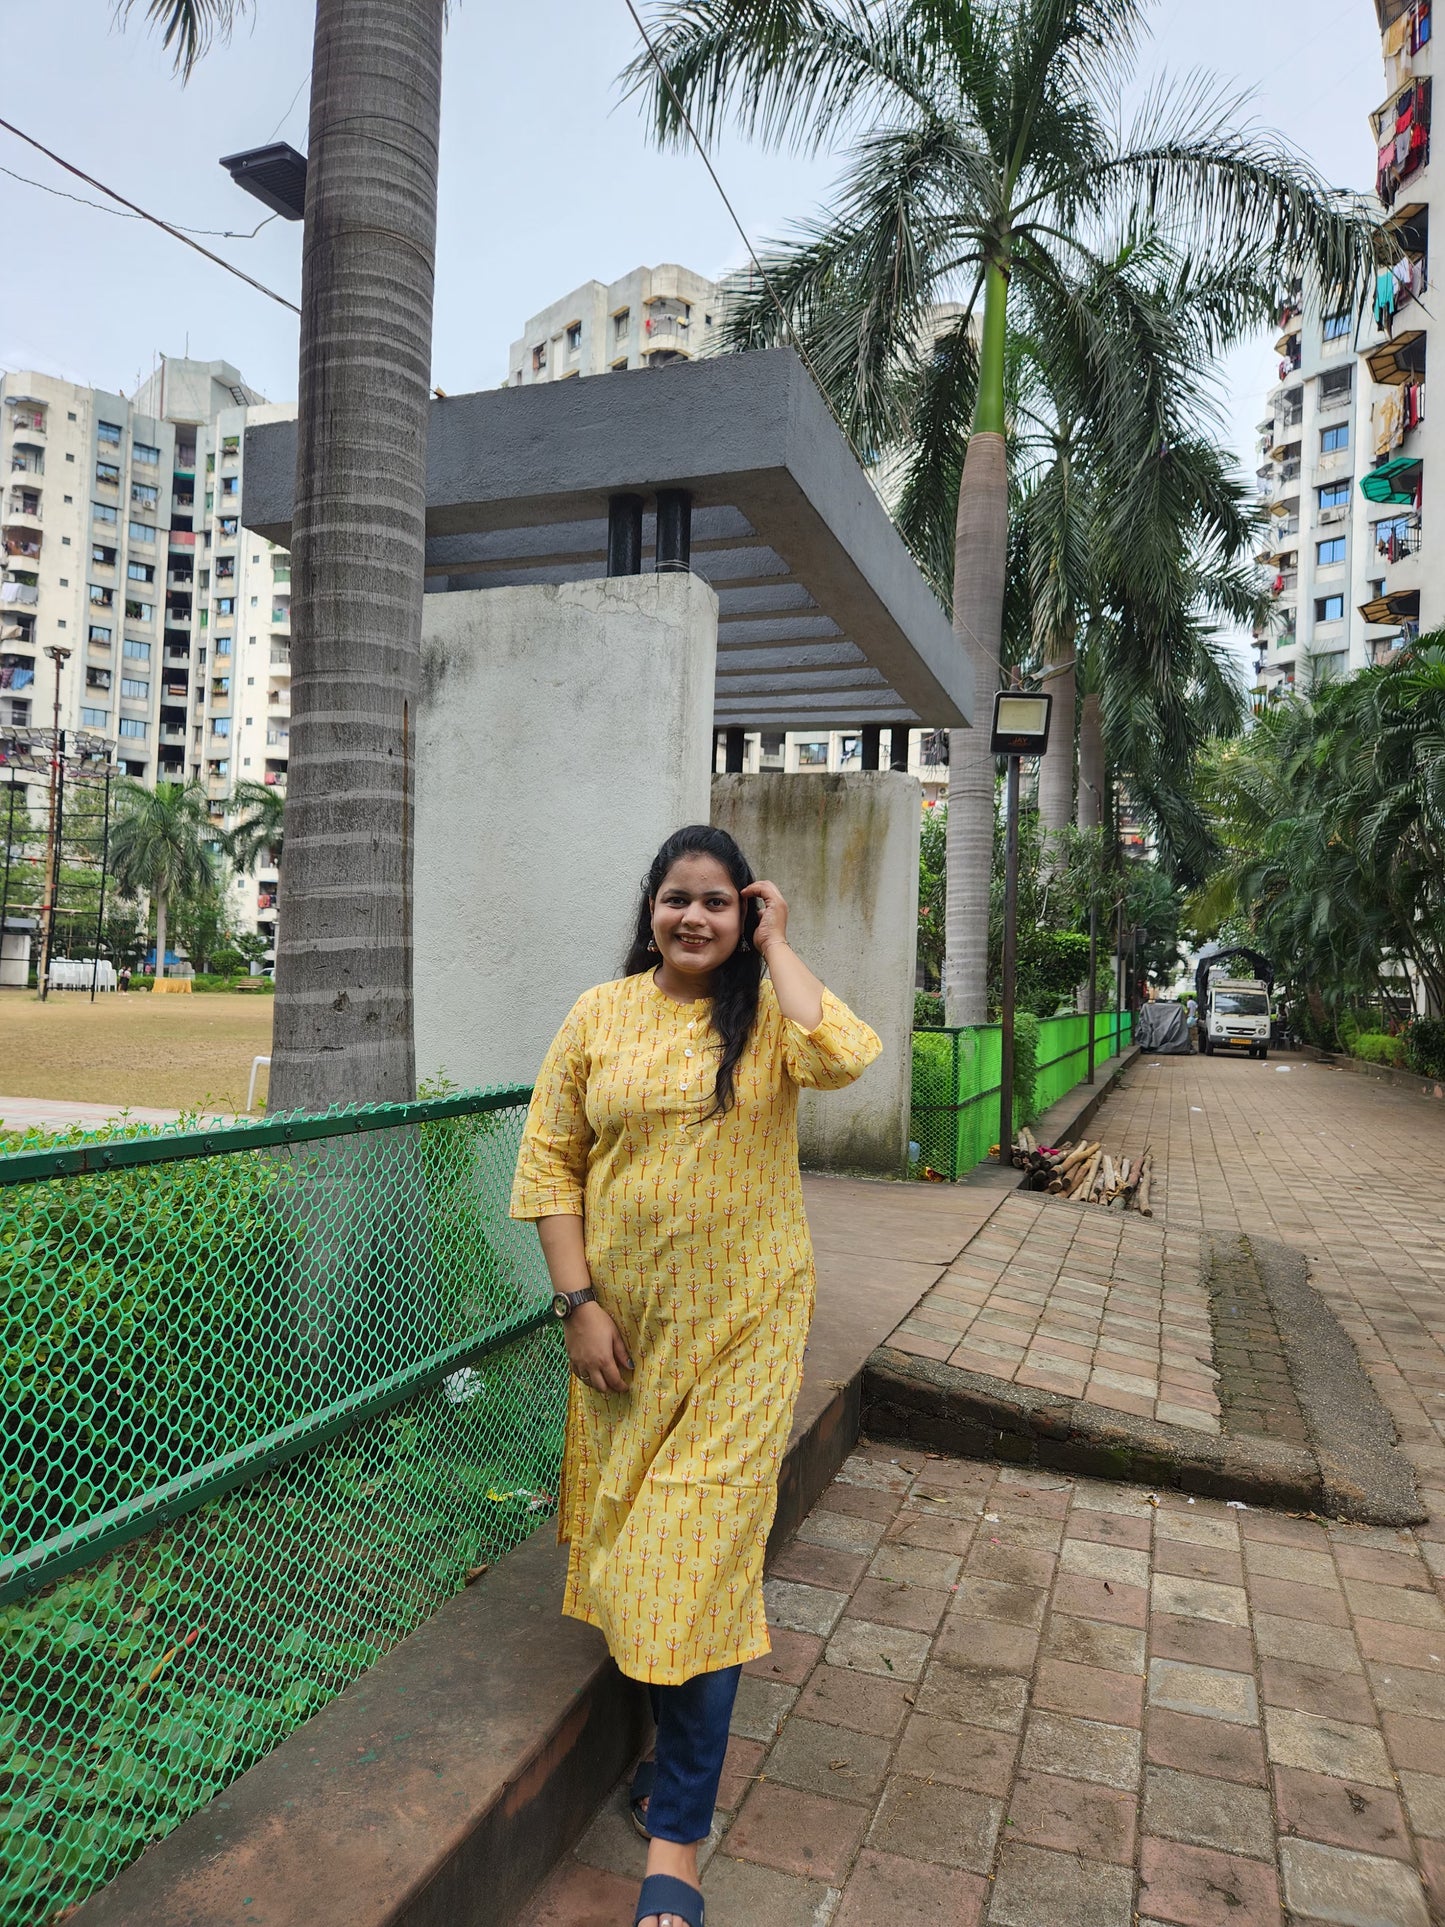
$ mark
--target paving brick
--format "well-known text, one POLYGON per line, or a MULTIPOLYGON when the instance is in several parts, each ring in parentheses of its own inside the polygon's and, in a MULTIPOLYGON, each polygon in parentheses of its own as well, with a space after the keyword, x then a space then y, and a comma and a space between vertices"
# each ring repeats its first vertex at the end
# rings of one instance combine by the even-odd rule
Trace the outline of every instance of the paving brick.
POLYGON ((1393 1782, 1382 1736, 1375 1728, 1267 1706, 1265 1713, 1266 1746, 1271 1763, 1387 1787, 1393 1782))
POLYGON ((1238 1724, 1256 1724, 1259 1716, 1255 1682, 1249 1675, 1155 1657, 1150 1662, 1148 1676, 1148 1699, 1151 1707, 1238 1724))
POLYGON ((1193 1663, 1231 1671, 1247 1672, 1253 1669, 1254 1657, 1249 1629, 1202 1619, 1184 1618, 1157 1612, 1150 1615, 1148 1630, 1148 1647, 1152 1656, 1193 1663))
POLYGON ((1070 1573, 1061 1573, 1052 1594, 1052 1610, 1141 1628, 1147 1623, 1149 1595, 1146 1587, 1101 1580, 1070 1573))
MULTIPOLYGON (((633 1917, 639 1882, 569 1858, 561 1864, 548 1882, 528 1904, 524 1915, 530 1927, 617 1927, 617 1923, 633 1917)), ((806 1927, 800 1919, 797 1927, 806 1927)))
POLYGON ((764 1581, 763 1594, 769 1622, 785 1629, 816 1635, 826 1635, 832 1631, 848 1602, 847 1593, 770 1577, 764 1581))
POLYGON ((1077 1853, 1087 1860, 1129 1864, 1134 1856, 1136 1796, 1096 1783, 1051 1774, 1024 1772, 1018 1777, 1007 1813, 1010 1840, 1077 1853))
POLYGON ((1376 1724, 1375 1706, 1365 1679, 1307 1663, 1269 1658, 1261 1661, 1260 1678, 1264 1703, 1368 1726, 1376 1724))
POLYGON ((1272 1776, 1281 1832, 1378 1855, 1411 1858, 1402 1806, 1392 1789, 1286 1767, 1276 1767, 1272 1776))
POLYGON ((1021 1765, 1029 1769, 1055 1772, 1071 1778, 1088 1780, 1126 1791, 1137 1788, 1141 1770, 1141 1742, 1137 1730, 1045 1712, 1031 1712, 1025 1729, 1021 1765))
POLYGON ((1084 1509, 1074 1509, 1065 1530, 1065 1539, 1077 1538, 1127 1547, 1147 1552, 1151 1543, 1151 1522, 1145 1517, 1084 1509))
POLYGON ((932 1927, 981 1927, 989 1888, 982 1876, 866 1848, 860 1852, 833 1921, 833 1927, 895 1927, 895 1923, 927 1922, 932 1927))
POLYGON ((821 1508, 816 1508, 798 1527, 796 1542, 810 1543, 845 1552, 871 1555, 884 1535, 885 1524, 881 1521, 821 1508))
POLYGON ((865 1808, 765 1781, 755 1786, 741 1807, 727 1835, 727 1854, 768 1866, 778 1871, 839 1886, 868 1823, 865 1808))
POLYGON ((1294 1913, 1351 1927, 1430 1927, 1430 1913, 1418 1874, 1398 1859, 1370 1856, 1308 1841, 1288 1841, 1281 1843, 1280 1860, 1286 1899, 1294 1913))
POLYGON ((797 1697, 797 1689, 781 1683, 744 1675, 739 1682, 731 1724, 731 1731, 744 1737, 770 1743, 797 1697))
POLYGON ((790 1582, 847 1593, 857 1584, 866 1569, 867 1554, 849 1553, 828 1547, 802 1542, 795 1539, 786 1546, 768 1567, 770 1581, 790 1582))
POLYGON ((891 1751, 891 1742, 876 1735, 845 1733, 835 1725, 811 1721, 796 1715, 789 1719, 767 1758, 766 1772, 768 1780, 849 1802, 871 1804, 883 1784, 891 1751))
POLYGON ((859 1486, 841 1483, 835 1480, 829 1487, 819 1502, 820 1509, 850 1513, 863 1517, 881 1520, 886 1524, 897 1516, 902 1502, 900 1495, 859 1486))
POLYGON ((1269 1795, 1264 1789, 1203 1775, 1150 1766, 1145 1772, 1143 1826, 1149 1834, 1200 1846, 1211 1847, 1273 1862, 1275 1854, 1275 1835, 1269 1795))
POLYGON ((1343 1533, 1333 1536, 1333 1549, 1338 1569, 1343 1576, 1391 1585, 1411 1585, 1423 1582, 1426 1578, 1419 1555, 1413 1548, 1393 1550, 1368 1547, 1356 1542, 1358 1536, 1353 1532, 1347 1537, 1343 1533))
POLYGON ((1228 1547, 1208 1544, 1198 1544, 1161 1534, 1154 1547, 1153 1566, 1156 1577, 1161 1573, 1240 1587, 1244 1585, 1243 1561, 1238 1551, 1228 1547))
POLYGON ((1445 1638, 1445 1609, 1433 1588, 1422 1583, 1415 1587, 1386 1586, 1355 1579, 1346 1579, 1344 1588, 1351 1610, 1356 1616, 1430 1629, 1439 1629, 1445 1638))
POLYGON ((1134 1628, 1066 1616, 1055 1612, 1050 1617, 1043 1641, 1043 1651, 1048 1657, 1121 1673, 1143 1673, 1145 1664, 1145 1636, 1134 1628))
POLYGON ((934 1642, 934 1656, 974 1670, 990 1670, 1026 1676, 1032 1672, 1040 1635, 1035 1628, 956 1614, 947 1620, 934 1642))
POLYGON ((906 1681, 877 1678, 842 1667, 825 1666, 816 1668, 798 1697, 798 1714, 806 1719, 820 1719, 833 1727, 848 1727, 849 1732, 876 1732, 889 1739, 901 1732, 909 1712, 909 1688, 906 1681))
POLYGON ((1133 1876, 1129 1869, 1081 1861, 1077 1856, 1009 1841, 1001 1850, 988 1917, 989 1927, 1067 1927, 1130 1927, 1133 1920, 1133 1876))
POLYGON ((1004 1621, 1034 1628, 1040 1627, 1048 1595, 1044 1588, 993 1582, 968 1576, 959 1582, 951 1610, 957 1614, 1004 1621))
POLYGON ((801 1685, 822 1653, 824 1642, 820 1636, 769 1626, 769 1634, 772 1651, 749 1663, 743 1668, 744 1674, 792 1685, 801 1685))
POLYGON ((1267 1776, 1263 1734, 1256 1726, 1231 1724, 1211 1717, 1194 1717, 1169 1711, 1150 1710, 1146 1721, 1145 1750, 1149 1762, 1246 1784, 1266 1785, 1267 1776))
POLYGON ((1144 1683, 1142 1678, 1066 1661, 1043 1659, 1036 1669, 1033 1700, 1039 1707, 1118 1725, 1139 1726, 1142 1721, 1144 1683))
POLYGON ((845 1616, 849 1619, 861 1619, 927 1634, 931 1634, 939 1625, 952 1596, 946 1589, 914 1586, 904 1582, 865 1577, 854 1593, 845 1616))
POLYGON ((1256 1577, 1252 1573, 1247 1576, 1246 1590, 1253 1613, 1275 1614, 1337 1627, 1347 1626, 1349 1616, 1343 1592, 1271 1577, 1256 1577))
POLYGON ((946 1552, 956 1557, 963 1557, 972 1542, 974 1528, 969 1522, 943 1515, 906 1510, 896 1516, 887 1529, 885 1543, 902 1545, 946 1552))
POLYGON ((896 1753, 896 1769, 918 1777, 965 1787, 981 1793, 1003 1796, 1009 1790, 1019 1740, 1015 1732, 985 1728, 918 1712, 909 1719, 896 1753))
POLYGON ((958 1786, 930 1784, 928 1780, 897 1772, 891 1775, 868 1834, 868 1845, 899 1856, 984 1873, 989 1870, 1003 1810, 1001 1802, 958 1786))
POLYGON ((1381 1723, 1390 1756, 1398 1770, 1415 1770, 1440 1774, 1445 1773, 1445 1724, 1432 1719, 1384 1710, 1381 1715, 1381 1723))
MULTIPOLYGON (((714 1857, 701 1881, 710 1927, 815 1927, 830 1890, 821 1880, 801 1878, 719 1853, 714 1857)), ((607 1916, 606 1927, 619 1927, 630 1918, 633 1904, 629 1901, 627 1913, 615 1912, 607 1916)))
POLYGON ((829 1665, 910 1682, 920 1679, 929 1654, 930 1642, 926 1634, 859 1619, 842 1619, 825 1651, 829 1665))
POLYGON ((1154 1914, 1181 1927, 1217 1927, 1225 1920, 1233 1927, 1279 1927, 1282 1920, 1275 1868, 1216 1850, 1145 1837, 1140 1850, 1140 1912, 1154 1914))
POLYGON ((891 1541, 874 1552, 867 1574, 872 1578, 905 1583, 913 1587, 939 1589, 948 1588, 957 1578, 961 1567, 958 1557, 932 1549, 903 1546, 891 1541))
POLYGON ((1028 1682, 1020 1677, 961 1667, 946 1660, 933 1659, 915 1696, 916 1710, 999 1731, 1016 1732, 1020 1729, 1028 1696, 1028 1682))
POLYGON ((1426 1670, 1445 1665, 1445 1641, 1437 1631, 1365 1618, 1356 1618, 1354 1630, 1360 1651, 1366 1659, 1426 1670))
POLYGON ((1232 1516, 1212 1513, 1201 1507, 1175 1508, 1160 1505, 1155 1526, 1156 1541, 1167 1540, 1211 1547, 1239 1555, 1240 1537, 1238 1525, 1232 1516))
POLYGON ((1427 1774, 1403 1773, 1399 1778, 1411 1824, 1418 1833, 1445 1840, 1445 1777, 1427 1774))
POLYGON ((1084 1577, 1143 1587, 1149 1583, 1149 1562, 1147 1553, 1120 1546, 1105 1545, 1081 1539, 1065 1539, 1060 1552, 1060 1570, 1084 1577))
POLYGON ((968 1579, 981 1579, 1033 1588, 1047 1588, 1053 1583, 1058 1557, 1052 1550, 1010 1544, 996 1538, 992 1526, 985 1524, 976 1539, 965 1562, 965 1572, 968 1579))
POLYGON ((1366 1671, 1378 1708, 1445 1721, 1445 1669, 1424 1670, 1366 1661, 1366 1671))
POLYGON ((1252 1620, 1252 1632, 1260 1656, 1303 1661, 1347 1673, 1363 1675, 1363 1668, 1352 1633, 1347 1629, 1328 1628, 1313 1623, 1275 1615, 1256 1613, 1252 1620))
POLYGON ((761 1769, 767 1750, 763 1743, 733 1733, 729 1739, 717 1800, 717 1809, 729 1814, 739 1805, 761 1769))
POLYGON ((1248 1603, 1244 1589, 1210 1581, 1194 1579, 1174 1574, 1155 1572, 1151 1586, 1151 1603, 1153 1610, 1180 1617, 1195 1618, 1238 1627, 1247 1626, 1249 1618, 1248 1603))

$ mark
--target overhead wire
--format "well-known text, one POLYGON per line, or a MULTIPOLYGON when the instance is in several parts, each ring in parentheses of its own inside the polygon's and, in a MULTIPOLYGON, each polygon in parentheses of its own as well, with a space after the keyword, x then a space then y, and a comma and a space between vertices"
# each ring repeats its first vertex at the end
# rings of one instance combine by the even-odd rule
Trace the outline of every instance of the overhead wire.
MULTIPOLYGON (((23 175, 0 165, 0 173, 16 181, 88 208, 106 213, 116 218, 143 219, 148 217, 69 193, 54 186, 23 175)), ((184 234, 229 238, 252 239, 266 226, 280 216, 273 213, 250 231, 214 230, 172 224, 175 231, 184 234)))
POLYGON ((88 174, 7 120, 0 118, 0 128, 11 133, 72 175, 125 208, 133 215, 146 221, 172 236, 205 258, 297 315, 302 313, 298 305, 203 246, 183 230, 140 207, 103 182, 88 174))

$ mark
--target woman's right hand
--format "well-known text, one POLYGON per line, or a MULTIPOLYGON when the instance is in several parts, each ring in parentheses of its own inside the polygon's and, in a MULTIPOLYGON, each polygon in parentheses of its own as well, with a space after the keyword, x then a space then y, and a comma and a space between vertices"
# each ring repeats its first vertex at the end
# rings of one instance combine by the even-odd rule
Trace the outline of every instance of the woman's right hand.
POLYGON ((563 1328, 571 1369, 579 1380, 600 1392, 620 1393, 629 1390, 633 1364, 623 1337, 612 1318, 599 1303, 589 1302, 580 1306, 565 1320, 563 1328))

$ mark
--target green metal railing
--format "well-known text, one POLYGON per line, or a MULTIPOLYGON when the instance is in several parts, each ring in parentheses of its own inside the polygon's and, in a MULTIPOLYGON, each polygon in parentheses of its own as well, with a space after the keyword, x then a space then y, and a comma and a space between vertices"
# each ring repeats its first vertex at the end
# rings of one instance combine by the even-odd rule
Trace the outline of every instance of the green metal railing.
POLYGON ((0 1158, 0 1927, 37 1927, 87 1895, 245 1770, 554 1510, 568 1385, 563 1347, 545 1322, 550 1290, 533 1227, 510 1222, 506 1208, 528 1091, 512 1088, 416 1103, 157 1135, 139 1129, 0 1158))
MULTIPOLYGON (((998 1136, 1001 1083, 1001 1031, 998 1025, 914 1031, 910 1138, 919 1146, 915 1161, 919 1169, 950 1180, 961 1178, 987 1157, 998 1136)), ((1037 1116, 1082 1081, 1087 1073, 1089 1016, 1068 1014, 1039 1022, 1039 1050, 1032 1091, 1024 1102, 1016 1088, 1017 1122, 1037 1116)), ((1100 1063, 1129 1045, 1132 1033, 1132 1014, 1106 1011, 1095 1017, 1096 1060, 1100 1063)))

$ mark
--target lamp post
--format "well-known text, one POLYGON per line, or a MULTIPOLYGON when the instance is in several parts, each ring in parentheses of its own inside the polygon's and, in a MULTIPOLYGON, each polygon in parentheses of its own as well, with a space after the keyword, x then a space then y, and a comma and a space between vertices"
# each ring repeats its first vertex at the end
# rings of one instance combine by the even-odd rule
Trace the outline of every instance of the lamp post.
POLYGON ((1007 758, 1006 799, 1006 862, 1001 1005, 1001 1067, 999 1163, 1007 1167, 1012 1164, 1014 1035, 1018 889, 1020 760, 1025 756, 1042 756, 1047 750, 1052 699, 1047 693, 1026 693, 1017 688, 996 692, 991 737, 991 752, 1007 758))
POLYGON ((55 673, 46 850, 44 867, 41 944, 38 971, 38 988, 41 1001, 48 998, 48 979, 57 893, 62 771, 64 748, 60 720, 61 671, 72 652, 65 645, 45 645, 44 653, 55 664, 55 673))

